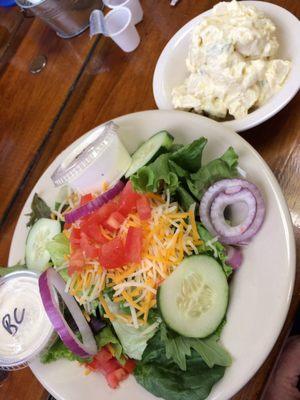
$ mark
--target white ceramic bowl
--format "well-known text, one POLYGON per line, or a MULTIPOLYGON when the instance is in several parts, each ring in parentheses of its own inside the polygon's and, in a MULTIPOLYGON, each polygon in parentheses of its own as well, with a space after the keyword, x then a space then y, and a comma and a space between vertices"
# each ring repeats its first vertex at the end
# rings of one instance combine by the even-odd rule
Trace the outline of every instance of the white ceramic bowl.
MULTIPOLYGON (((140 144, 156 132, 166 129, 173 135, 178 143, 188 143, 202 135, 209 139, 203 155, 204 163, 221 155, 229 146, 233 146, 240 158, 240 165, 247 173, 247 178, 259 186, 266 203, 266 217, 262 228, 248 246, 244 250, 244 263, 240 270, 236 272, 230 285, 231 293, 226 325, 222 334, 222 342, 232 355, 234 361, 222 380, 216 384, 207 400, 228 400, 249 380, 261 365, 272 348, 280 332, 288 310, 293 289, 295 270, 295 252, 293 231, 288 209, 277 181, 267 165, 256 151, 243 139, 231 129, 205 117, 181 111, 161 111, 155 110, 126 115, 114 120, 119 126, 121 140, 130 152, 134 151, 140 144)), ((136 383, 133 377, 123 382, 117 391, 109 388, 103 376, 97 373, 84 376, 84 370, 76 363, 63 360, 44 365, 37 359, 30 365, 35 375, 51 394, 58 400, 126 400, 155 400, 154 396, 136 383)), ((33 195, 36 191, 50 204, 54 204, 55 194, 59 190, 54 188, 50 177, 55 169, 75 147, 87 137, 99 131, 99 126, 75 142, 60 154, 43 174, 34 188, 23 209, 16 227, 10 251, 9 266, 23 258, 27 232, 26 223, 29 218, 25 216, 29 211, 33 195)))
MULTIPOLYGON (((237 131, 243 131, 259 124, 270 118, 282 109, 295 95, 300 87, 300 54, 299 50, 300 38, 300 22, 296 17, 285 9, 276 5, 267 2, 259 1, 241 1, 248 5, 255 6, 266 14, 275 24, 277 28, 277 35, 280 45, 280 49, 278 54, 278 58, 290 60, 292 64, 290 73, 285 84, 281 90, 276 94, 265 104, 258 109, 250 113, 247 117, 236 120, 228 121, 221 123, 237 131)), ((173 109, 171 98, 172 89, 183 82, 188 75, 185 63, 190 42, 191 32, 195 26, 199 24, 203 19, 211 14, 211 10, 208 10, 193 19, 181 28, 171 39, 167 44, 159 57, 154 74, 153 83, 154 98, 159 109, 168 110, 173 109)))

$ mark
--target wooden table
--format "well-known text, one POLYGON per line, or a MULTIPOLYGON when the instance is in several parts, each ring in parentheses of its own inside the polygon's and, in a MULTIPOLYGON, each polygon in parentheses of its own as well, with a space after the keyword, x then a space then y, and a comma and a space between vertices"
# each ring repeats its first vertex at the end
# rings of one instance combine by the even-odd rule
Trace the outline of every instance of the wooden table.
MULTIPOLYGON (((169 0, 142 0, 145 16, 138 28, 142 41, 138 49, 134 53, 124 54, 111 40, 101 37, 90 40, 87 33, 68 41, 59 38, 41 22, 32 18, 24 18, 17 8, 1 9, 0 14, 0 197, 0 263, 5 265, 15 224, 24 202, 41 174, 60 151, 85 132, 109 119, 132 112, 156 108, 152 92, 152 78, 157 58, 167 42, 178 29, 192 18, 213 6, 217 0, 181 0, 176 7, 169 7, 169 0), (39 55, 45 55, 48 61, 45 69, 35 76, 29 72, 30 63, 39 55)), ((243 135, 259 152, 270 166, 279 181, 288 203, 295 229, 298 257, 300 252, 300 134, 300 95, 298 94, 285 109, 270 120, 243 135)), ((289 313, 280 337, 268 358, 252 380, 235 396, 233 400, 253 400, 261 398, 267 381, 289 330, 300 301, 300 266, 298 266, 295 289, 289 313)), ((0 390, 0 400, 42 400, 49 396, 29 370, 25 369, 11 374, 0 390)), ((300 0, 272 0, 271 2, 284 7, 299 17, 300 13, 300 0)))

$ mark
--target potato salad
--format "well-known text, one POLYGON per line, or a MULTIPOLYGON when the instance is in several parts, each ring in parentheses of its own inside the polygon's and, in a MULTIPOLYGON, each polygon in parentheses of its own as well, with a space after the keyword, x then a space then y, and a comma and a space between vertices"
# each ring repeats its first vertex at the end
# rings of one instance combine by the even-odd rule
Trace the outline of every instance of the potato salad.
POLYGON ((186 64, 189 74, 184 83, 172 90, 172 105, 177 109, 189 110, 200 114, 204 113, 216 118, 224 118, 229 115, 237 119, 245 117, 250 111, 263 105, 267 100, 281 89, 290 71, 290 61, 277 58, 279 44, 276 35, 276 25, 260 11, 253 7, 247 6, 234 0, 230 2, 221 2, 214 7, 211 15, 194 28, 186 64))

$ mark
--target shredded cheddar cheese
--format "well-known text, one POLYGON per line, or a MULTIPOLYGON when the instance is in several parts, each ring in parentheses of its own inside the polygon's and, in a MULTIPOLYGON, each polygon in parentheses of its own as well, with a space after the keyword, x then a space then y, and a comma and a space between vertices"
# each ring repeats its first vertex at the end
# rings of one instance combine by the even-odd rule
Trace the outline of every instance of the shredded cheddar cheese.
POLYGON ((117 235, 125 241, 129 227, 141 227, 143 234, 142 258, 140 263, 126 265, 120 268, 106 270, 95 260, 88 260, 86 267, 80 272, 76 272, 67 282, 66 290, 75 296, 78 302, 88 310, 94 300, 99 300, 107 318, 112 321, 117 318, 137 328, 147 322, 151 308, 156 307, 156 294, 159 284, 170 275, 182 261, 185 255, 198 253, 197 247, 201 242, 196 225, 194 209, 192 208, 187 212, 183 212, 176 202, 171 203, 169 193, 165 198, 153 193, 146 194, 151 204, 151 219, 142 222, 137 214, 129 214, 121 226, 118 233, 111 233, 101 226, 101 234, 109 240, 117 235), (110 297, 115 305, 121 304, 128 309, 127 313, 123 312, 113 313, 110 308, 106 290, 111 290, 110 297))

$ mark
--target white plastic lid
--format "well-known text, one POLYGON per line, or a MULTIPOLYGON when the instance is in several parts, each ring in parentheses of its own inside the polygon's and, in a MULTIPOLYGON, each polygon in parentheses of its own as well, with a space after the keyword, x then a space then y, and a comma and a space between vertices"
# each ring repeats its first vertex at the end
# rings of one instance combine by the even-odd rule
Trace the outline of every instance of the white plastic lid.
POLYGON ((40 296, 38 282, 38 275, 33 272, 25 270, 11 273, 0 279, 0 369, 17 369, 23 367, 43 350, 52 343, 54 331, 51 323, 46 313, 40 296))

